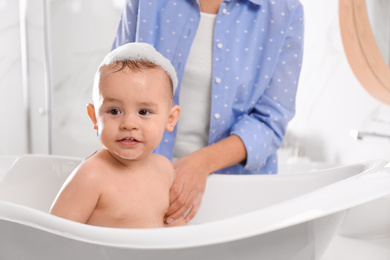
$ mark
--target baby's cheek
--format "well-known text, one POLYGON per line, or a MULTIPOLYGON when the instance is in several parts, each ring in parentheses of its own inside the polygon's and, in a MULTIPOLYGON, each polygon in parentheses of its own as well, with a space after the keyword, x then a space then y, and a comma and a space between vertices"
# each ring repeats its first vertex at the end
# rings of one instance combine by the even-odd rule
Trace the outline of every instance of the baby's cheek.
POLYGON ((163 127, 159 126, 155 126, 154 131, 153 130, 150 134, 150 138, 153 138, 153 142, 156 146, 157 147, 160 143, 162 140, 165 130, 165 126, 163 127))

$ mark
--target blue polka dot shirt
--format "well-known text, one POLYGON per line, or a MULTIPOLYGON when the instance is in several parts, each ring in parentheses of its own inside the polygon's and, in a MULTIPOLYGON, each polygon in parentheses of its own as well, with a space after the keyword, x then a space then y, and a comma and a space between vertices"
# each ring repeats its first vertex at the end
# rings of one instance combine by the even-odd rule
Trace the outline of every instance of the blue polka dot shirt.
MULTIPOLYGON (((288 123, 295 114, 295 102, 303 51, 303 8, 299 0, 224 0, 221 5, 216 20, 214 31, 211 114, 210 121, 209 144, 213 144, 233 134, 239 136, 246 147, 247 158, 244 162, 217 172, 227 174, 271 174, 277 172, 277 150, 281 145, 288 123)), ((182 79, 186 62, 200 19, 200 8, 197 0, 127 0, 121 16, 114 43, 113 48, 129 42, 146 42, 151 44, 161 53, 172 62, 177 72, 179 83, 182 79)), ((176 132, 165 133, 157 152, 171 158, 172 156, 176 132)), ((179 104, 180 82, 175 94, 175 104, 179 104)))

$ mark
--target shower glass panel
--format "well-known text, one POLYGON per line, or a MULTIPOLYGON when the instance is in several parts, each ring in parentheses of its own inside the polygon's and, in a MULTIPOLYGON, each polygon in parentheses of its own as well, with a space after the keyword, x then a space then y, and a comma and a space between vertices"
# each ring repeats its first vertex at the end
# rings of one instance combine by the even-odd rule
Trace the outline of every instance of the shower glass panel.
POLYGON ((124 0, 48 0, 49 43, 51 67, 52 113, 52 148, 53 154, 83 157, 87 156, 100 147, 95 131, 86 111, 86 104, 91 102, 93 79, 97 68, 103 58, 111 49, 124 0))

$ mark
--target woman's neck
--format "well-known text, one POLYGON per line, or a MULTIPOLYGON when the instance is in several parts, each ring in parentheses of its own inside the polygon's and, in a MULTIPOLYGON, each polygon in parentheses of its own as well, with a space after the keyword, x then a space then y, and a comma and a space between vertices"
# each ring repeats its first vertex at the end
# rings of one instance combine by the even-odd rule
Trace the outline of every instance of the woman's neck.
POLYGON ((223 0, 199 0, 199 1, 201 12, 212 14, 217 14, 219 10, 220 6, 220 5, 223 0))

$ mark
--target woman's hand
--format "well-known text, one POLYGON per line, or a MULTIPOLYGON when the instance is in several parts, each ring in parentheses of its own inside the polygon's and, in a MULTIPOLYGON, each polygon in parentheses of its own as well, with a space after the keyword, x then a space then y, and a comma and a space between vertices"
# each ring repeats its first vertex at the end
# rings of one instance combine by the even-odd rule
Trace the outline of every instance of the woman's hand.
POLYGON ((166 220, 167 224, 171 224, 181 217, 190 209, 184 220, 188 222, 196 215, 202 200, 206 185, 207 178, 209 174, 244 161, 246 158, 246 149, 243 142, 237 135, 232 135, 214 144, 201 149, 189 155, 184 157, 173 163, 174 168, 176 173, 176 177, 170 191, 170 205, 166 215, 166 220))
POLYGON ((167 218, 166 222, 169 224, 174 222, 184 216, 187 223, 195 216, 201 203, 206 186, 207 176, 210 174, 207 170, 205 162, 199 154, 200 153, 195 153, 184 157, 173 163, 174 168, 176 173, 176 177, 170 191, 170 206, 167 213, 167 218), (189 210, 190 210, 186 216, 183 215, 189 210))

